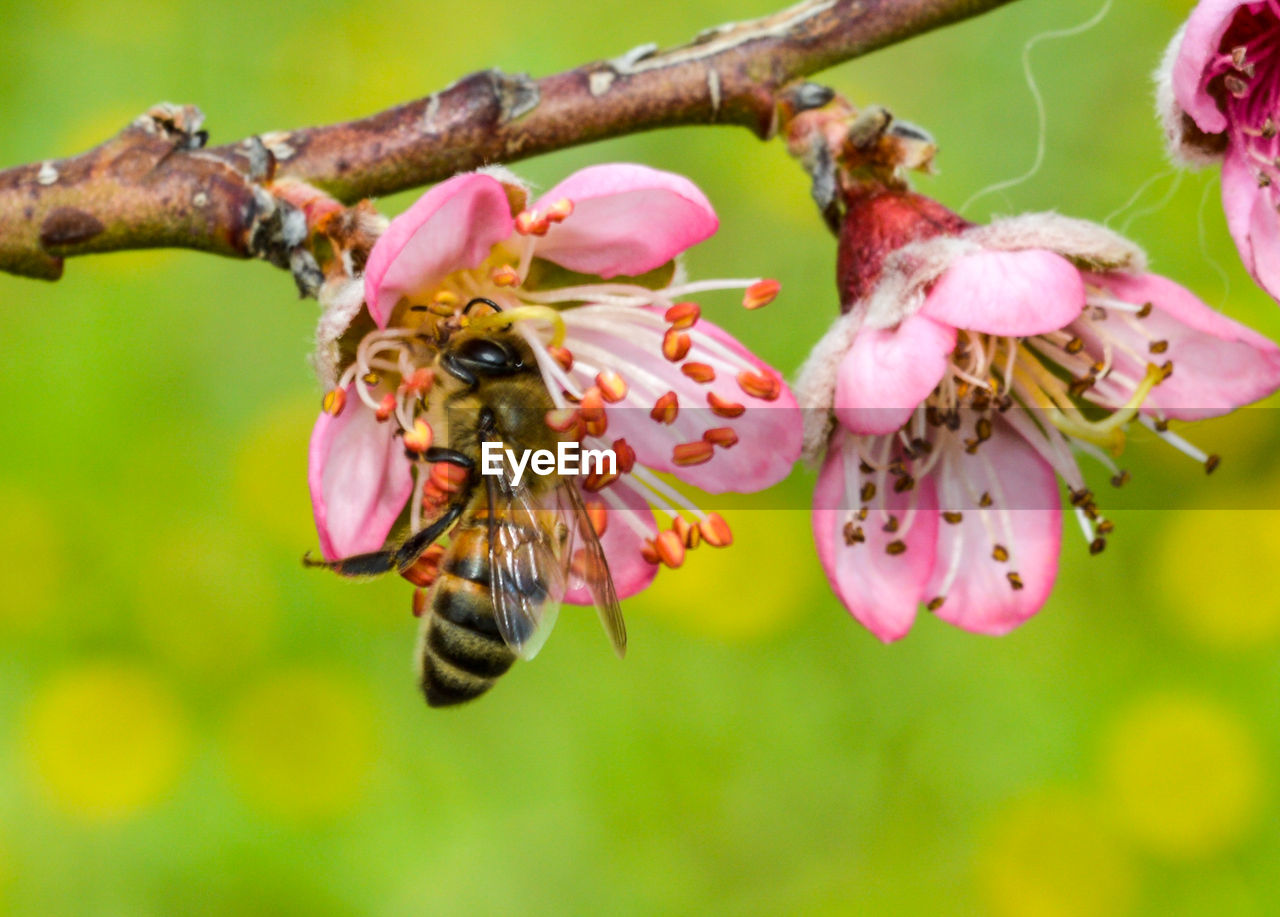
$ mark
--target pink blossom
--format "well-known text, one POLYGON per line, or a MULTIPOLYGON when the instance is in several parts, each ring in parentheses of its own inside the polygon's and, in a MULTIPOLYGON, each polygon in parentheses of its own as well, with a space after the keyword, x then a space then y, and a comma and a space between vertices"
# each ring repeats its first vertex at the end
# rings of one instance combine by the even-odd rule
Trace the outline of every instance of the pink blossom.
MULTIPOLYGON (((711 493, 761 490, 786 476, 800 452, 800 414, 779 375, 701 315, 689 298, 720 289, 772 290, 757 280, 682 282, 674 261, 684 250, 716 232, 718 219, 704 195, 686 178, 638 165, 603 165, 580 170, 530 204, 525 190, 510 174, 497 170, 459 175, 436 186, 392 222, 370 253, 363 275, 362 312, 349 289, 335 297, 321 332, 320 369, 344 409, 321 413, 310 442, 310 487, 322 551, 328 560, 381 549, 404 517, 414 532, 441 495, 429 463, 404 448, 429 417, 426 398, 412 388, 415 374, 431 366, 436 353, 429 341, 442 322, 459 322, 464 305, 480 296, 492 300, 532 348, 554 406, 588 429, 582 447, 635 452, 616 480, 595 476, 579 479, 589 508, 607 512, 603 543, 620 597, 635 593, 651 582, 660 560, 678 566, 685 547, 704 539, 719 545, 731 539, 722 519, 697 507, 654 472, 664 472, 711 493), (673 519, 673 535, 659 532, 654 507, 673 519)), ((568 600, 588 602, 585 590, 574 590, 568 600)))
POLYGON ((1170 45, 1156 77, 1158 105, 1173 155, 1191 165, 1222 162, 1222 199, 1230 231, 1248 271, 1275 298, 1280 298, 1280 186, 1280 51, 1280 3, 1275 0, 1202 0, 1170 45))
MULTIPOLYGON (((906 635, 922 602, 941 618, 968 631, 1003 635, 1043 607, 1056 577, 1062 525, 1058 478, 1067 485, 1073 512, 1093 553, 1101 551, 1114 525, 1103 516, 1075 458, 1087 454, 1108 468, 1117 487, 1128 476, 1113 464, 1135 420, 1212 471, 1217 461, 1167 429, 1167 421, 1218 416, 1280 388, 1280 347, 1209 308, 1187 290, 1145 270, 1142 252, 1100 226, 1048 214, 1035 214, 944 232, 917 233, 902 216, 920 209, 905 192, 893 218, 912 241, 849 266, 871 282, 846 286, 860 291, 807 362, 797 388, 801 406, 814 409, 805 440, 809 458, 824 458, 815 492, 814 531, 819 558, 836 593, 855 617, 886 642, 906 635)), ((877 206, 893 209, 890 197, 882 195, 877 206)))

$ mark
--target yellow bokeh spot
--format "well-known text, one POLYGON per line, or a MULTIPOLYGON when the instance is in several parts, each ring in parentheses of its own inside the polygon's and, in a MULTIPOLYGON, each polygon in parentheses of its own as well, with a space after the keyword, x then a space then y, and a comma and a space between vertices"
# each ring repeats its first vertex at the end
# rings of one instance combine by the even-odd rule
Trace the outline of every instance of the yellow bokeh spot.
MULTIPOLYGON (((1280 637, 1280 593, 1260 571, 1268 570, 1280 556, 1280 512, 1257 510, 1203 510, 1164 514, 1167 518, 1157 573, 1164 603, 1179 627, 1194 638, 1221 650, 1238 650, 1274 644, 1280 637)), ((1262 506, 1279 506, 1278 502, 1261 502, 1262 506)))
POLYGON ((97 662, 64 673, 38 690, 28 711, 25 748, 36 777, 59 808, 86 819, 107 820, 129 816, 160 801, 175 786, 187 754, 188 728, 181 706, 168 687, 146 671, 125 663, 97 662))
POLYGON ((292 820, 306 820, 335 816, 351 808, 360 798, 378 752, 374 726, 375 710, 362 689, 334 675, 319 670, 301 669, 276 674, 244 695, 231 714, 227 738, 227 751, 231 773, 241 794, 252 804, 269 813, 292 820))
POLYGON ((1200 697, 1168 694, 1149 697, 1124 710, 1112 725, 1103 742, 1100 767, 1105 797, 1119 827, 1154 852, 1179 860, 1213 855, 1235 844, 1255 825, 1265 798, 1263 768, 1258 744, 1238 715, 1215 702, 1200 697))
POLYGON ((0 557, 4 558, 0 580, 0 627, 23 631, 32 630, 48 619, 56 606, 59 583, 65 574, 62 543, 56 526, 54 511, 32 495, 6 486, 0 486, 0 557))
POLYGON ((314 399, 290 398, 272 407, 255 422, 245 434, 235 460, 234 497, 239 514, 251 520, 284 545, 301 552, 317 542, 307 486, 307 445, 312 427, 320 410, 321 397, 318 393, 314 399))
POLYGON ((796 621, 812 604, 811 583, 821 581, 809 531, 808 513, 788 510, 723 510, 721 514, 734 532, 734 543, 725 549, 702 545, 687 553, 683 565, 677 570, 662 568, 652 586, 636 601, 642 611, 695 635, 727 640, 749 640, 770 637, 796 621))
POLYGON ((137 580, 139 627, 155 649, 190 671, 215 675, 232 672, 261 653, 272 633, 279 613, 274 586, 267 573, 239 540, 206 525, 175 531, 155 545, 141 566, 147 572, 137 580))
POLYGON ((1130 911, 1136 898, 1137 880, 1134 865, 1122 844, 1109 834, 1087 800, 1065 791, 1043 791, 1017 801, 998 816, 978 856, 977 874, 980 890, 992 913, 1005 917, 1118 917, 1130 911))

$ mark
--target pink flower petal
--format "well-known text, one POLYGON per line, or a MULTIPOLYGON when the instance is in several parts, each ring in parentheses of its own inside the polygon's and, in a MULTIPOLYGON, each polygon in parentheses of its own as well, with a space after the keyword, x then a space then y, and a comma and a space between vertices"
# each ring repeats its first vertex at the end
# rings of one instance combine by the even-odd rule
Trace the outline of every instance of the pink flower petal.
POLYGON ((493 246, 511 236, 514 225, 503 184, 487 174, 467 173, 453 177, 431 189, 393 221, 373 247, 365 268, 365 299, 371 314, 379 326, 384 328, 392 310, 401 297, 424 293, 452 271, 475 268, 488 256, 493 246))
POLYGON ((939 527, 936 564, 923 593, 926 601, 942 595, 945 601, 935 612, 940 618, 971 632, 994 635, 1005 634, 1036 613, 1046 602, 1056 577, 1061 538, 1061 511, 1058 487, 1053 469, 1023 438, 998 418, 991 437, 973 456, 962 453, 948 455, 936 471, 938 508, 944 512, 961 512, 962 518, 958 525, 945 522, 939 527), (993 557, 998 544, 1010 553, 1005 563, 993 557), (1007 575, 1016 572, 1024 586, 1014 589, 1007 575), (983 493, 991 496, 991 506, 981 507, 983 493))
POLYGON ((1256 167, 1248 160, 1249 152, 1232 148, 1222 164, 1222 208, 1226 215, 1226 223, 1245 267, 1256 282, 1276 300, 1280 300, 1280 214, 1276 213, 1275 188, 1268 184, 1263 186, 1256 167))
POLYGON ((571 375, 582 389, 592 385, 596 372, 613 368, 629 386, 625 399, 606 406, 607 442, 622 437, 635 450, 639 464, 677 475, 681 480, 712 493, 749 492, 769 487, 787 476, 799 456, 802 434, 801 414, 790 390, 782 383, 777 399, 769 401, 746 394, 738 383, 738 373, 745 368, 769 373, 780 381, 781 375, 756 358, 731 336, 704 319, 686 331, 693 342, 686 359, 677 364, 663 358, 660 345, 667 326, 660 320, 661 310, 637 309, 631 314, 585 306, 563 313, 569 330, 565 346, 580 358, 571 375), (716 447, 704 464, 678 466, 674 461, 675 445, 702 441, 706 430, 723 427, 732 428, 739 441, 730 448, 716 447), (650 415, 658 398, 674 391, 679 409, 674 424, 657 423, 650 415), (702 362, 713 368, 715 379, 709 383, 699 383, 680 370, 686 362, 702 362), (712 393, 723 403, 744 408, 739 417, 720 417, 709 406, 712 393))
POLYGON ((1227 121, 1216 101, 1206 90, 1206 73, 1212 61, 1219 53, 1223 38, 1238 9, 1250 0, 1201 0, 1189 17, 1173 68, 1172 77, 1174 96, 1179 106, 1190 115, 1200 129, 1207 133, 1219 133, 1227 129, 1227 121))
MULTIPOLYGON (((659 567, 644 560, 640 553, 644 540, 656 536, 658 529, 652 510, 643 495, 634 487, 631 479, 624 475, 599 494, 584 493, 583 497, 589 507, 596 501, 601 501, 606 509, 606 526, 601 541, 618 596, 621 600, 638 593, 651 583, 659 567)), ((594 602, 584 584, 568 589, 564 601, 577 605, 590 605, 594 602)), ((598 448, 600 444, 592 444, 590 448, 598 448)))
POLYGON ((836 445, 830 450, 817 480, 812 521, 817 553, 831 586, 850 613, 880 639, 887 642, 901 638, 910 630, 935 561, 935 548, 939 525, 933 481, 925 477, 910 493, 894 493, 891 485, 879 487, 865 521, 856 519, 862 485, 876 476, 861 474, 858 457, 844 446, 836 445), (848 524, 860 529, 865 542, 849 544, 845 534, 848 524), (897 534, 883 531, 891 513, 904 525, 897 534), (887 551, 888 544, 901 538, 907 549, 895 555, 887 551), (909 528, 904 524, 907 516, 912 515, 909 528), (908 508, 914 499, 915 509, 913 515, 908 508))
MULTIPOLYGON (((1153 273, 1137 276, 1117 274, 1098 278, 1118 299, 1135 304, 1153 303, 1153 310, 1146 318, 1134 320, 1114 312, 1103 322, 1109 335, 1126 343, 1124 348, 1115 348, 1115 370, 1133 378, 1141 378, 1149 362, 1173 361, 1173 374, 1154 388, 1143 405, 1144 411, 1176 419, 1192 419, 1217 416, 1264 397, 1280 387, 1280 347, 1254 331, 1211 309, 1185 288, 1153 273), (1167 341, 1167 349, 1159 356, 1148 356, 1151 340, 1167 341)), ((1099 393, 1115 393, 1103 386, 1099 393)))
POLYGON ((1280 299, 1280 216, 1277 212, 1274 187, 1257 189, 1250 213, 1248 239, 1252 262, 1250 272, 1259 285, 1275 299, 1280 299))
POLYGON ((855 433, 881 435, 895 432, 905 424, 915 409, 934 389, 943 378, 956 342, 956 330, 922 315, 906 317, 894 330, 862 329, 857 334, 850 349, 840 363, 835 392, 834 412, 841 424, 855 433))
POLYGON ((308 478, 320 546, 325 559, 332 560, 380 549, 414 488, 409 462, 391 424, 379 423, 348 386, 346 407, 337 418, 321 412, 310 439, 308 478))
POLYGON ((1078 270, 1062 256, 1042 250, 1003 251, 988 250, 965 256, 957 261, 942 275, 929 293, 921 311, 924 315, 957 328, 1005 336, 1024 336, 1050 332, 1064 327, 1079 314, 1084 304, 1085 292, 1078 270))
POLYGON ((1238 248, 1242 262, 1251 275, 1256 276, 1254 247, 1251 237, 1256 208, 1264 206, 1267 195, 1258 183, 1255 168, 1248 162, 1247 155, 1237 150, 1230 150, 1223 161, 1221 175, 1222 202, 1230 233, 1238 248))
POLYGON ((1222 167, 1222 199, 1229 230, 1237 246, 1243 263, 1255 281, 1275 299, 1280 300, 1280 216, 1277 212, 1274 186, 1260 186, 1257 169, 1248 159, 1248 153, 1233 149, 1229 150, 1222 167))
POLYGON ((537 211, 565 197, 574 203, 573 213, 562 223, 552 225, 546 236, 538 242, 537 255, 576 271, 608 278, 620 275, 638 275, 661 266, 691 246, 713 235, 719 221, 707 199, 693 183, 681 176, 635 164, 614 164, 589 167, 578 171, 547 192, 532 207, 537 211))

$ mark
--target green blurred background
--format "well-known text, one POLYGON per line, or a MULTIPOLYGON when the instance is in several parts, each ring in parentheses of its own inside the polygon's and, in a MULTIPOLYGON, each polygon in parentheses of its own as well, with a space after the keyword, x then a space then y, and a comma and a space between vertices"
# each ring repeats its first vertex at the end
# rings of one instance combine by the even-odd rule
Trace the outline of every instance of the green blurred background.
MULTIPOLYGON (((1280 912, 1280 831, 1277 827, 1280 491, 1273 468, 1280 430, 1263 409, 1196 429, 1192 437, 1227 460, 1211 481, 1191 461, 1136 437, 1132 505, 1178 508, 1121 511, 1109 551, 1095 559, 1069 534, 1058 589, 1040 616, 1002 640, 964 634, 924 614, 908 639, 886 648, 856 625, 830 595, 812 550, 805 507, 813 475, 799 470, 783 492, 791 509, 732 513, 738 542, 730 551, 700 551, 627 605, 632 653, 619 665, 590 613, 566 613, 545 651, 466 709, 429 712, 413 687, 409 590, 401 580, 353 585, 299 566, 314 539, 305 484, 306 441, 320 398, 305 361, 316 310, 279 270, 195 254, 153 251, 73 260, 57 285, 0 276, 0 641, 0 910, 25 915, 591 913, 1127 915, 1280 912)), ((548 0, 535 8, 500 2, 79 3, 40 6, 5 1, 0 39, 0 164, 78 153, 160 99, 200 104, 216 143, 255 132, 364 115, 490 65, 542 74, 774 9, 772 0, 652 1, 548 0)), ((1048 111, 1046 163, 1034 180, 976 202, 968 217, 1047 207, 1123 227, 1147 247, 1155 265, 1229 312, 1280 338, 1280 311, 1247 281, 1224 229, 1213 173, 1174 179, 1152 118, 1148 75, 1189 2, 1128 0, 1088 35, 1041 44, 1032 54, 1048 111)), ((728 294, 703 308, 788 373, 834 315, 833 246, 783 150, 733 128, 697 128, 634 137, 545 157, 517 168, 543 187, 591 161, 636 160, 689 173, 718 207, 724 228, 687 258, 693 277, 776 275, 785 294, 765 312, 745 314, 728 294)), ((981 186, 1022 173, 1034 158, 1037 122, 1018 56, 1028 37, 1088 19, 1096 0, 1030 0, 833 70, 825 78, 857 102, 882 102, 938 137, 940 174, 918 187, 957 207, 981 186)), ((394 214, 413 196, 379 202, 394 214)))

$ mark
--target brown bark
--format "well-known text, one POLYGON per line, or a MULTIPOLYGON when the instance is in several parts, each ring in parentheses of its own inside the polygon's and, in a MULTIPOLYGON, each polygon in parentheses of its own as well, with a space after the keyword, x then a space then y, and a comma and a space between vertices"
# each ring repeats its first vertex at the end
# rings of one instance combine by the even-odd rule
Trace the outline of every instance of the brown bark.
POLYGON ((609 137, 674 125, 729 124, 747 127, 762 139, 773 136, 787 88, 802 78, 843 61, 943 25, 991 10, 1012 0, 806 0, 768 17, 707 30, 687 45, 660 52, 653 45, 538 80, 491 70, 473 74, 430 96, 352 122, 261 135, 230 145, 204 149, 198 109, 157 106, 115 137, 79 156, 0 171, 0 269, 28 276, 56 280, 68 255, 174 245, 239 257, 262 257, 286 267, 300 238, 291 207, 264 191, 263 182, 282 175, 309 181, 346 203, 423 185, 486 163, 506 162, 609 137))

